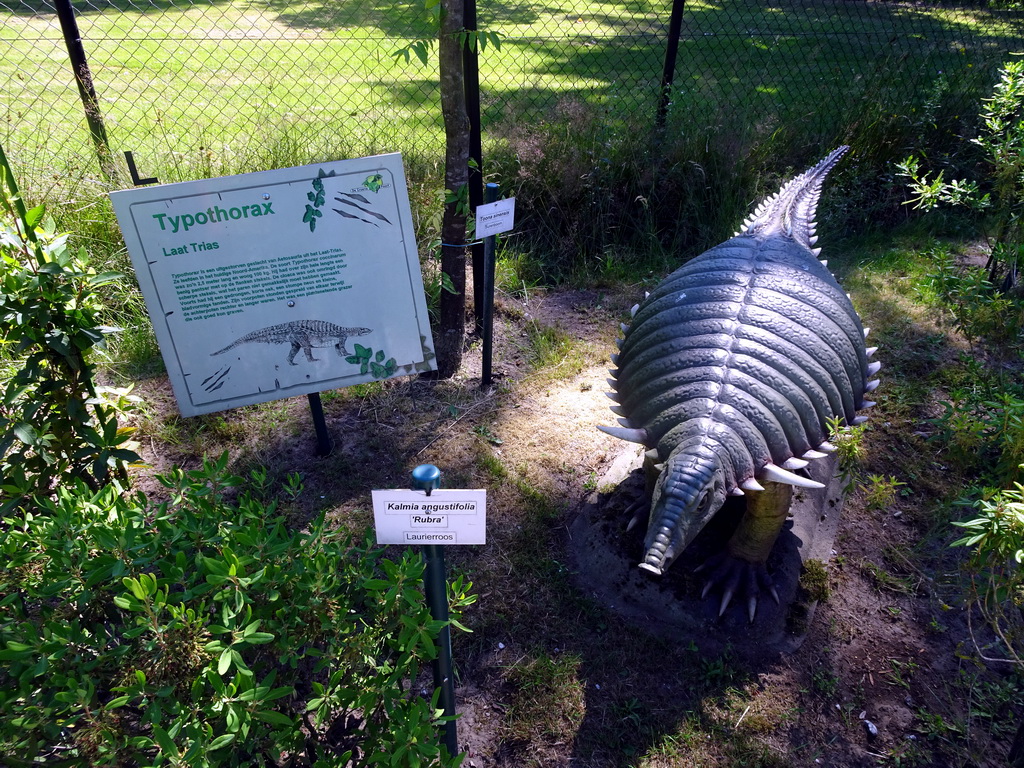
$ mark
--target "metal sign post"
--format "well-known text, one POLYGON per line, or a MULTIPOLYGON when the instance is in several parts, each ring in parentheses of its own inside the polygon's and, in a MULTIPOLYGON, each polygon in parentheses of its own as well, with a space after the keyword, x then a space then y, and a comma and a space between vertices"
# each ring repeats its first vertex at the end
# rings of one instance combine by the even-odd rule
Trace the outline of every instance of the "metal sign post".
POLYGON ((486 544, 486 491, 482 489, 440 489, 441 473, 436 466, 425 464, 416 467, 412 473, 412 490, 372 490, 372 497, 377 544, 420 545, 425 561, 424 588, 426 600, 433 619, 443 623, 438 640, 438 655, 433 663, 434 683, 439 692, 442 713, 448 719, 443 726, 443 743, 453 757, 459 752, 455 720, 454 687, 446 573, 443 550, 444 546, 486 544))
MULTIPOLYGON (((443 546, 434 543, 422 547, 426 565, 424 584, 426 599, 433 619, 444 623, 438 638, 438 656, 433 662, 434 686, 440 690, 440 703, 445 717, 453 718, 443 724, 444 743, 451 757, 459 753, 455 715, 454 681, 447 595, 447 582, 443 546)), ((435 465, 424 464, 416 467, 412 473, 412 485, 414 489, 424 491, 428 497, 432 491, 440 487, 441 472, 435 465)))
POLYGON ((333 443, 330 437, 325 418, 320 393, 307 393, 308 401, 317 442, 317 448, 316 455, 323 457, 330 455, 333 449, 333 443))
MULTIPOLYGON (((484 238, 483 255, 482 321, 481 325, 482 335, 482 366, 481 387, 490 386, 492 379, 493 335, 493 323, 496 235, 491 235, 484 238)), ((493 203, 497 201, 499 189, 497 183, 487 183, 485 191, 485 203, 493 203)))
POLYGON ((515 198, 499 199, 499 186, 494 183, 487 183, 485 191, 485 203, 476 208, 476 234, 484 240, 482 307, 482 364, 481 387, 489 387, 492 377, 492 346, 495 267, 496 235, 511 230, 514 224, 515 198))

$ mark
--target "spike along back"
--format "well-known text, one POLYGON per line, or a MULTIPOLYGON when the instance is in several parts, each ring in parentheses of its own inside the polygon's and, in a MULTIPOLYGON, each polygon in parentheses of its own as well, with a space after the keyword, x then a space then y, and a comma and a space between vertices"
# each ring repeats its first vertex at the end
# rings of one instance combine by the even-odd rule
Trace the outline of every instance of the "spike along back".
POLYGON ((881 365, 870 360, 875 348, 865 348, 866 332, 847 295, 819 257, 813 220, 823 181, 849 148, 842 146, 762 203, 733 238, 697 256, 664 279, 633 311, 632 323, 624 328, 609 380, 620 426, 599 428, 614 436, 646 446, 648 474, 655 474, 642 568, 661 575, 731 495, 746 497, 746 511, 725 550, 700 566, 709 576, 704 595, 714 586, 722 591, 720 615, 737 592, 745 594, 751 622, 762 591, 779 600, 764 565, 786 518, 790 487, 823 487, 800 472, 810 462, 836 450, 828 441, 828 420, 838 417, 845 424, 861 424, 866 418, 856 412, 874 405, 864 397, 879 384, 872 378, 881 365))

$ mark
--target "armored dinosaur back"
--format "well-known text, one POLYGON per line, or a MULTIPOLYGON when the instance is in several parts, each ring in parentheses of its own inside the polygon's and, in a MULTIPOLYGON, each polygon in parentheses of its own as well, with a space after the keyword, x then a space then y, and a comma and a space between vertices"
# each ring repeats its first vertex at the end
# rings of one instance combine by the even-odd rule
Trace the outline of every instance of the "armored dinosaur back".
MULTIPOLYGON (((827 441, 829 420, 836 417, 851 425, 862 421, 857 411, 872 404, 863 397, 879 383, 868 379, 879 369, 864 344, 865 331, 847 295, 817 256, 814 214, 823 181, 848 148, 840 147, 759 206, 733 238, 698 256, 667 277, 637 308, 613 361, 611 396, 620 426, 600 428, 617 437, 644 444, 657 471, 643 567, 660 574, 687 545, 729 495, 757 492, 768 481, 807 486, 819 486, 796 472, 833 449, 827 441)), ((778 528, 761 551, 741 553, 748 565, 762 569, 778 528)))

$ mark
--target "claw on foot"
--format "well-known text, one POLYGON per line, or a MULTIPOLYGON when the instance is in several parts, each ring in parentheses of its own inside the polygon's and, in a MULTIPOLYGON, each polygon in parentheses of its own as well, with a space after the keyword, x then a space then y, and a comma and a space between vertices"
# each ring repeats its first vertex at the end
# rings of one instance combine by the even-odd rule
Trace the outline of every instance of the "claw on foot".
POLYGON ((702 600, 714 589, 721 589, 721 596, 718 617, 723 615, 738 592, 746 597, 748 620, 752 623, 756 614, 759 596, 767 592, 778 605, 779 597, 771 578, 763 564, 749 562, 723 552, 710 558, 694 571, 698 573, 706 571, 708 575, 701 594, 702 600))
POLYGON ((649 504, 643 501, 633 503, 624 511, 630 515, 630 520, 626 527, 627 533, 633 530, 644 518, 649 508, 649 504))

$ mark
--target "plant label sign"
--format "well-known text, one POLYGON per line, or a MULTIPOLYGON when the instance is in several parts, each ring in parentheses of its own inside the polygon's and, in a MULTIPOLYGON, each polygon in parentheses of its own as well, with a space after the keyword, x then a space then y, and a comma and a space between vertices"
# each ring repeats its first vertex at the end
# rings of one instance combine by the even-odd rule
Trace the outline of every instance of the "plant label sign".
POLYGON ((113 192, 111 198, 153 325, 181 414, 190 416, 435 369, 434 354, 403 166, 399 153, 300 167, 113 192))
POLYGON ((477 237, 487 237, 510 231, 514 228, 515 197, 477 206, 475 210, 476 228, 475 232, 477 237))
POLYGON ((372 497, 377 540, 379 544, 420 545, 481 545, 486 543, 486 490, 435 489, 429 496, 422 490, 372 490, 372 497))

